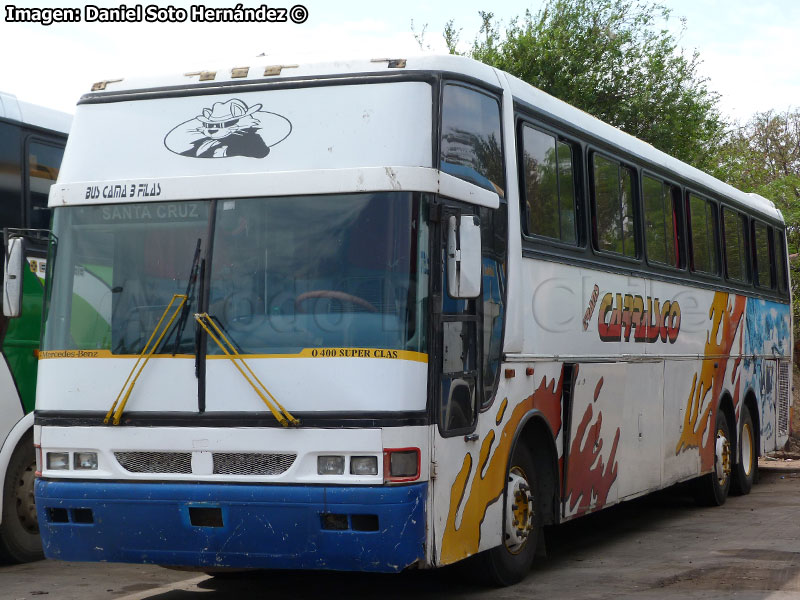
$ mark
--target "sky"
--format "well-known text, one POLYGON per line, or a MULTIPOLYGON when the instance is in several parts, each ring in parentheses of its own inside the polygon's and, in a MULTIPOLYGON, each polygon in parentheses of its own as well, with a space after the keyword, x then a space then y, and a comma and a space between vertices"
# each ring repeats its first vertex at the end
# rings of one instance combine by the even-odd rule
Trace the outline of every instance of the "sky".
MULTIPOLYGON (((302 1, 308 16, 304 23, 86 23, 7 23, 9 5, 25 8, 69 7, 78 9, 83 17, 86 3, 42 0, 18 0, 5 4, 0 20, 0 89, 23 100, 72 113, 77 100, 97 81, 145 75, 173 73, 270 63, 273 58, 291 63, 323 60, 330 57, 404 57, 420 51, 413 32, 424 33, 424 45, 432 51, 446 52, 441 33, 451 18, 460 30, 464 49, 480 28, 479 11, 489 8, 503 25, 529 8, 534 13, 540 9, 544 0, 517 1, 497 0, 405 0, 391 3, 372 0, 276 0, 267 6, 289 8, 302 1)), ((682 17, 686 25, 680 42, 688 54, 697 49, 702 61, 700 72, 709 79, 709 88, 721 94, 720 110, 730 121, 745 121, 756 112, 771 110, 783 111, 800 107, 800 34, 800 4, 794 0, 664 0, 674 13, 669 27, 678 34, 682 17)), ((143 5, 187 7, 203 0, 145 0, 143 5)), ((113 2, 94 0, 99 7, 135 6, 135 0, 113 2)), ((206 0, 204 7, 234 7, 237 1, 206 0)), ((244 6, 260 6, 260 0, 242 0, 244 6)))

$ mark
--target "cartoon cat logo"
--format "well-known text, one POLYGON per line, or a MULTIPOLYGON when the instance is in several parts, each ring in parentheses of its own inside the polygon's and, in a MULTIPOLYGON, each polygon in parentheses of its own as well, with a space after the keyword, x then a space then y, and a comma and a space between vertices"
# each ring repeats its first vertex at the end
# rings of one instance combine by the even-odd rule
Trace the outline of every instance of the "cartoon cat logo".
POLYGON ((265 158, 269 153, 271 148, 288 137, 292 130, 292 123, 280 114, 260 110, 263 104, 248 105, 240 99, 232 99, 225 102, 214 102, 211 108, 204 108, 199 115, 177 126, 166 135, 164 143, 167 148, 174 153, 192 158, 221 158, 237 156, 259 158, 265 158))

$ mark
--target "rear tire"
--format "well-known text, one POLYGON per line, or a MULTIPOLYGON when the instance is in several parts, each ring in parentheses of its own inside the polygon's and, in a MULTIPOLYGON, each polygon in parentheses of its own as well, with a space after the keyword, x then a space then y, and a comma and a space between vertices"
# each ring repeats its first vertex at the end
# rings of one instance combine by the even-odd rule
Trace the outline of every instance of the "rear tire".
POLYGON ((749 493, 755 481, 758 467, 757 458, 758 453, 755 442, 756 438, 751 415, 746 405, 742 407, 741 427, 737 447, 737 463, 734 467, 731 494, 744 495, 749 493))
POLYGON ((497 586, 508 586, 519 582, 529 573, 536 553, 542 522, 541 499, 533 460, 529 449, 523 443, 518 443, 513 453, 508 472, 505 491, 503 495, 504 506, 502 535, 504 543, 479 555, 488 582, 497 586))
POLYGON ((702 506, 719 506, 725 503, 731 484, 731 467, 732 459, 730 430, 725 413, 719 408, 716 417, 715 430, 715 453, 714 468, 711 472, 692 481, 692 489, 696 502, 702 506))
POLYGON ((2 524, 0 522, 0 560, 17 563, 27 562, 43 558, 43 554, 34 499, 34 485, 36 466, 35 453, 31 436, 26 434, 12 455, 4 482, 3 495, 2 524))

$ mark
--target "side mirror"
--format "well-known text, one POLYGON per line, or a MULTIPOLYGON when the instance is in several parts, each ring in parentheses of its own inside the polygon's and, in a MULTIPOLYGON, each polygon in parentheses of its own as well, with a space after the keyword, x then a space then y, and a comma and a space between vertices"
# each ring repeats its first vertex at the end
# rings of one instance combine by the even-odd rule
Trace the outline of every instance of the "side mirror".
POLYGON ((22 292, 24 268, 27 268, 24 253, 24 238, 14 237, 9 239, 6 251, 6 259, 4 267, 3 306, 3 313, 6 317, 15 318, 20 316, 21 312, 22 292))
POLYGON ((473 215, 460 215, 460 217, 450 216, 448 223, 447 267, 448 275, 448 288, 450 296, 456 298, 476 298, 481 292, 481 275, 482 271, 480 226, 478 218, 473 215))

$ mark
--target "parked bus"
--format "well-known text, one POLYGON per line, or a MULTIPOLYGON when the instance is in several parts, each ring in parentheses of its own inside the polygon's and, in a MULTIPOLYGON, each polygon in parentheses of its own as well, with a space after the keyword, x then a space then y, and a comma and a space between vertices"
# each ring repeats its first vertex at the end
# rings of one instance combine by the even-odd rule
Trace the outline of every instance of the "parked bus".
POLYGON ((59 180, 50 193, 54 220, 35 424, 40 463, 35 495, 46 557, 66 560, 152 563, 210 570, 220 567, 397 571, 446 565, 471 557, 498 584, 524 578, 541 543, 542 526, 562 522, 688 479, 700 502, 720 505, 730 490, 746 494, 756 479, 757 456, 787 441, 791 358, 789 293, 784 222, 772 202, 731 187, 502 72, 458 56, 305 65, 269 65, 138 81, 99 82, 79 103, 59 180))
POLYGON ((71 118, 66 114, 20 101, 14 96, 0 92, 0 228, 20 233, 20 229, 37 230, 27 232, 29 239, 26 256, 29 268, 25 270, 22 282, 25 292, 20 318, 12 320, 0 316, 0 348, 3 358, 0 362, 0 481, 3 485, 0 500, 0 561, 22 562, 42 557, 33 492, 35 461, 32 438, 33 419, 41 319, 41 310, 47 251, 46 236, 41 234, 50 226, 50 211, 47 206, 49 189, 57 177, 71 118))

